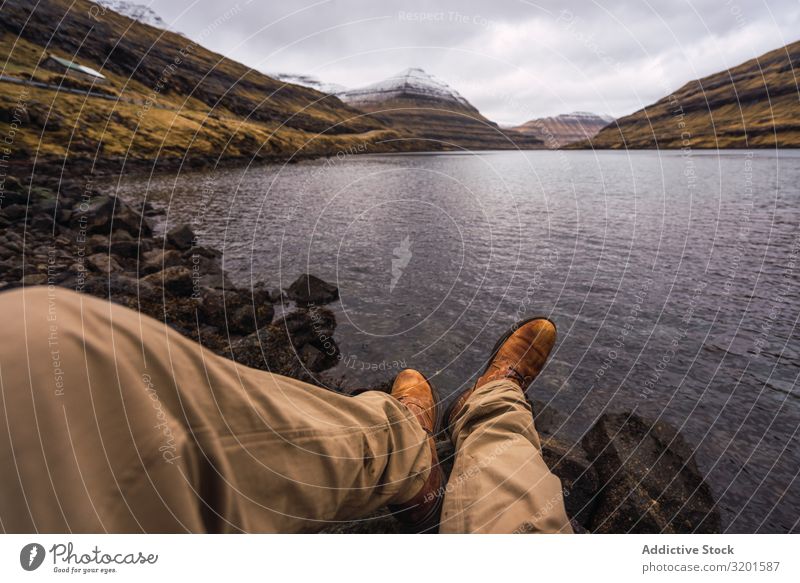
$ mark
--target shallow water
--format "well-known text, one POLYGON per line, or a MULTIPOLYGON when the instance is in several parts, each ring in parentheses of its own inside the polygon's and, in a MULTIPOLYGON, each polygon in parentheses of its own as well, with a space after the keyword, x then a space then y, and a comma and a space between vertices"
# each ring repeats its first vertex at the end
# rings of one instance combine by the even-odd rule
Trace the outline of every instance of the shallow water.
POLYGON ((533 398, 552 403, 569 417, 564 433, 578 437, 604 411, 635 410, 681 427, 712 487, 729 532, 784 532, 800 530, 800 447, 797 431, 800 421, 800 343, 796 326, 800 307, 800 151, 644 152, 533 152, 345 157, 288 165, 127 179, 118 185, 121 195, 168 204, 167 224, 192 222, 204 242, 224 250, 224 265, 239 283, 262 281, 284 288, 305 271, 337 284, 342 300, 332 306, 340 323, 336 333, 345 361, 330 373, 356 387, 390 379, 398 367, 420 368, 448 395, 460 390, 479 371, 496 337, 519 317, 542 313, 557 322, 560 340, 547 367, 530 391, 533 398))

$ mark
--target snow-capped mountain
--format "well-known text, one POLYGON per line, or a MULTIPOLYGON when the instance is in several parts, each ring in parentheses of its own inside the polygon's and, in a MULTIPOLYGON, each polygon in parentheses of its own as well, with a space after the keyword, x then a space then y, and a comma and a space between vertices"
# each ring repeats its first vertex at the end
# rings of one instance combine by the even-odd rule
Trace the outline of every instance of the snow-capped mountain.
POLYGON ((124 0, 93 0, 93 2, 105 8, 144 24, 166 30, 170 29, 167 24, 153 9, 146 5, 124 0))
POLYGON ((543 140, 548 148, 557 148, 573 142, 581 141, 595 136, 602 128, 615 120, 611 117, 587 112, 574 112, 555 116, 531 120, 512 129, 523 134, 536 137, 543 140))
POLYGON ((539 138, 515 132, 506 132, 485 117, 466 99, 443 81, 419 68, 409 68, 384 80, 361 88, 344 91, 336 94, 345 103, 404 133, 427 141, 430 149, 499 149, 540 148, 544 146, 539 138))
POLYGON ((356 107, 363 105, 373 104, 399 98, 411 98, 449 102, 473 109, 467 100, 441 80, 419 68, 409 68, 384 80, 361 88, 341 92, 337 95, 345 102, 356 107))
POLYGON ((280 81, 314 89, 328 95, 335 95, 348 90, 344 85, 333 83, 324 83, 315 77, 307 75, 276 73, 269 73, 268 75, 280 81))

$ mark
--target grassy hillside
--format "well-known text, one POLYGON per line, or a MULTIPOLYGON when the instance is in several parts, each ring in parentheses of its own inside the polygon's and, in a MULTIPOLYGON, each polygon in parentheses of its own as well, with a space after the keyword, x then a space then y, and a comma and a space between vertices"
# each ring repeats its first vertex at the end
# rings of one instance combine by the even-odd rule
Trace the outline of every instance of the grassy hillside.
POLYGON ((421 99, 417 96, 400 97, 373 104, 358 104, 358 109, 369 113, 372 119, 393 127, 404 128, 428 143, 428 149, 444 149, 448 150, 467 149, 515 149, 540 148, 544 147, 543 140, 536 136, 528 135, 513 130, 501 129, 493 122, 487 119, 472 106, 456 106, 449 102, 445 103, 433 99, 429 100, 421 99))
POLYGON ((797 88, 800 70, 800 40, 746 62, 734 68, 687 83, 673 94, 631 115, 621 118, 601 131, 588 142, 582 142, 581 147, 608 148, 678 148, 686 146, 705 148, 784 147, 800 147, 800 93, 797 88))
POLYGON ((186 157, 191 163, 209 163, 216 160, 258 157, 284 158, 299 152, 310 155, 352 150, 367 151, 414 149, 419 143, 395 140, 409 136, 316 91, 280 82, 210 51, 180 35, 144 25, 110 11, 98 15, 96 6, 84 0, 52 0, 36 3, 12 0, 3 3, 0 24, 0 57, 4 76, 58 86, 61 90, 0 82, 0 132, 6 135, 14 129, 13 158, 97 158, 105 164, 122 159, 151 160, 156 157, 176 160, 186 157), (67 77, 46 61, 50 54, 96 69, 108 79, 105 83, 67 77), (66 92, 70 89, 107 94, 113 99, 66 92))

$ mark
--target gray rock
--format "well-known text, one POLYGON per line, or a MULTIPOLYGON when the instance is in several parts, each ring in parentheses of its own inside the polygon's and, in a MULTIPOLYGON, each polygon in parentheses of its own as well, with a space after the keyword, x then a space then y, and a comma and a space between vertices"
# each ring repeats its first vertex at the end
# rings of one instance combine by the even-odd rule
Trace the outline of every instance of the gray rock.
MULTIPOLYGON (((162 295, 160 289, 151 283, 144 280, 131 277, 121 274, 112 274, 110 285, 110 294, 113 300, 122 297, 143 301, 150 302, 161 300, 162 295)), ((134 301, 131 307, 135 308, 136 304, 134 301)))
POLYGON ((694 460, 693 451, 674 427, 664 422, 652 423, 637 416, 624 413, 603 415, 581 441, 599 477, 601 490, 591 524, 592 532, 617 533, 710 533, 721 532, 720 519, 710 488, 705 482, 694 460))
POLYGON ((199 283, 202 287, 215 288, 230 290, 236 289, 223 269, 219 260, 215 258, 210 258, 203 255, 192 255, 189 259, 184 259, 184 264, 189 265, 198 278, 199 283))
POLYGON ((116 197, 102 195, 94 198, 86 204, 75 207, 71 223, 74 229, 80 229, 85 223, 86 231, 91 234, 100 234, 107 235, 118 229, 125 231, 134 236, 148 236, 151 231, 149 225, 143 219, 142 215, 121 199, 116 197))
POLYGON ((248 334, 253 332, 259 328, 270 324, 274 316, 274 307, 270 304, 261 304, 255 305, 247 302, 231 310, 230 326, 234 334, 248 334))
POLYGON ((309 274, 303 274, 294 282, 289 287, 286 294, 289 299, 296 302, 299 306, 322 305, 336 300, 339 296, 337 287, 309 274))
POLYGON ((157 288, 162 288, 168 293, 180 296, 189 296, 193 293, 194 282, 191 271, 185 267, 181 266, 172 266, 155 273, 146 276, 141 279, 157 288))
POLYGON ((225 329, 224 297, 222 290, 212 289, 201 289, 198 297, 197 312, 201 323, 207 324, 223 330, 225 329))
POLYGON ((162 270, 168 267, 183 266, 185 262, 180 252, 175 250, 166 250, 157 248, 143 253, 139 270, 141 274, 148 275, 162 270))
POLYGON ((140 249, 139 242, 134 240, 122 241, 112 241, 110 245, 110 250, 113 255, 125 258, 134 258, 138 256, 140 249))
POLYGON ((194 233, 189 225, 184 224, 171 229, 166 236, 167 242, 175 248, 179 250, 184 251, 191 249, 194 244, 196 237, 194 233))
POLYGON ((27 214, 27 207, 23 204, 11 204, 0 208, 0 214, 8 220, 13 223, 25 218, 27 214))
POLYGON ((107 236, 100 234, 96 234, 89 237, 86 244, 89 249, 94 253, 108 253, 109 246, 110 244, 109 239, 107 236))
POLYGON ((121 267, 113 257, 111 257, 106 253, 96 253, 86 258, 86 262, 90 269, 97 272, 105 274, 120 271, 121 267))

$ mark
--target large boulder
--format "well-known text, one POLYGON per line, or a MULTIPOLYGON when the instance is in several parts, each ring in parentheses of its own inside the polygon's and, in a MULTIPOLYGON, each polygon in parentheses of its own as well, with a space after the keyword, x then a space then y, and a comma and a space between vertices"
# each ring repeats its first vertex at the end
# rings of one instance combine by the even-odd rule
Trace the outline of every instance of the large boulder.
POLYGON ((128 240, 112 240, 109 247, 111 253, 122 258, 129 259, 137 258, 142 251, 146 248, 146 241, 128 240))
POLYGON ((303 274, 294 281, 286 291, 287 298, 294 301, 300 306, 322 305, 335 301, 339 296, 338 288, 310 274, 303 274))
POLYGON ((198 279, 198 283, 201 287, 216 288, 231 290, 236 288, 230 279, 227 272, 223 269, 219 258, 214 258, 198 254, 192 254, 187 258, 184 253, 184 264, 190 265, 192 270, 198 279))
POLYGON ((171 229, 166 236, 167 242, 176 249, 183 251, 191 249, 195 243, 196 237, 194 233, 189 225, 183 224, 171 229))
POLYGON ((148 224, 138 212, 120 198, 111 196, 99 195, 84 203, 77 205, 71 218, 73 229, 77 230, 85 229, 87 233, 108 235, 116 230, 123 230, 136 237, 151 235, 151 230, 148 224))
POLYGON ((86 258, 86 262, 91 270, 104 274, 121 271, 121 268, 115 259, 107 253, 96 253, 86 258))
POLYGON ((139 272, 143 275, 148 275, 162 270, 168 267, 183 266, 185 262, 180 252, 175 250, 165 250, 162 248, 156 248, 142 254, 139 268, 139 272))
POLYGON ((158 272, 145 276, 142 280, 158 289, 161 288, 170 294, 181 296, 189 296, 193 293, 194 283, 193 277, 191 271, 185 267, 181 266, 168 267, 158 272))
POLYGON ((582 443, 599 477, 601 489, 590 527, 593 532, 608 533, 714 533, 721 531, 720 520, 710 488, 705 482, 695 462, 692 450, 674 427, 662 421, 652 423, 632 414, 604 414, 583 438, 582 443))

